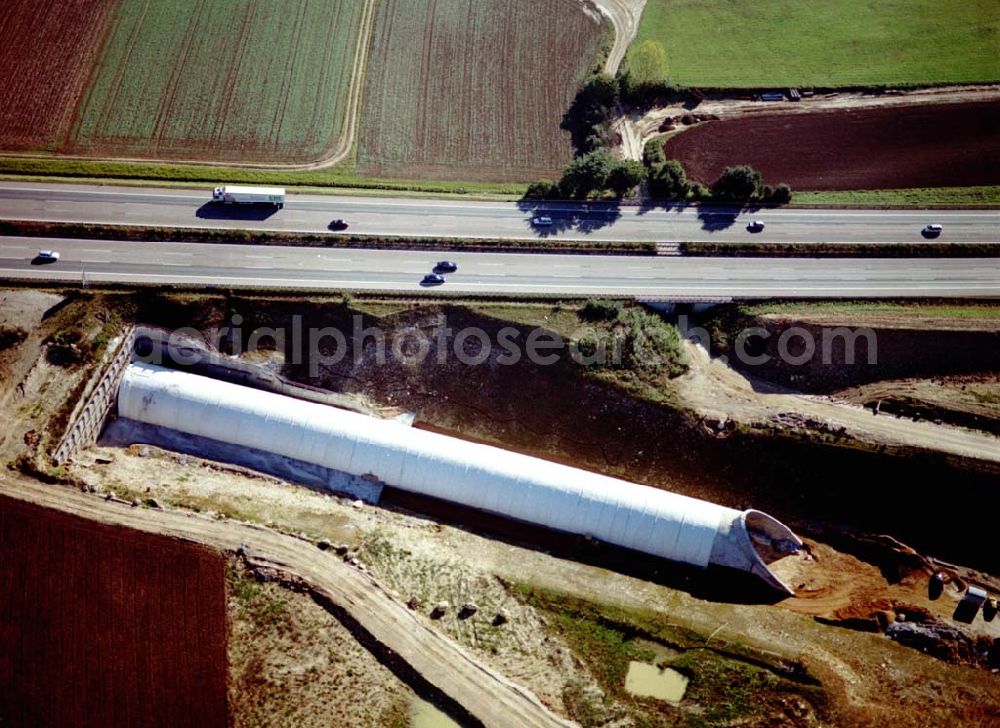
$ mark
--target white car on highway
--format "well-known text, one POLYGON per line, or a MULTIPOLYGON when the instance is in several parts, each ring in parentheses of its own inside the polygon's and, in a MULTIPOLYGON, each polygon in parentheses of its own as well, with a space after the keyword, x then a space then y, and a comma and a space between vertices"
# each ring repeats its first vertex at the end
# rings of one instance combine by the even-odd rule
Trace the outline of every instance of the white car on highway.
POLYGON ((59 251, 51 250, 39 250, 36 257, 39 261, 54 262, 60 260, 60 255, 59 251))
POLYGON ((551 226, 553 222, 552 218, 547 216, 535 216, 531 221, 534 226, 543 227, 551 226))

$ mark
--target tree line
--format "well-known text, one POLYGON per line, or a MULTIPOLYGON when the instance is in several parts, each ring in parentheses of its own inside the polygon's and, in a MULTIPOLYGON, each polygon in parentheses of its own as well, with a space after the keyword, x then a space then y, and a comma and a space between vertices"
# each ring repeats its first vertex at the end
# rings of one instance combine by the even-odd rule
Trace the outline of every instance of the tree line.
POLYGON ((640 185, 646 184, 649 196, 656 199, 686 201, 715 201, 733 203, 759 202, 769 204, 784 204, 791 201, 792 193, 788 184, 766 185, 759 171, 748 165, 728 166, 710 186, 689 178, 680 161, 666 159, 663 139, 651 140, 645 145, 642 162, 618 159, 609 148, 619 141, 610 126, 624 97, 634 96, 627 76, 614 78, 606 74, 595 74, 588 79, 564 117, 563 128, 570 132, 575 156, 558 181, 540 180, 529 185, 525 199, 585 199, 610 196, 621 198, 632 196, 640 185))

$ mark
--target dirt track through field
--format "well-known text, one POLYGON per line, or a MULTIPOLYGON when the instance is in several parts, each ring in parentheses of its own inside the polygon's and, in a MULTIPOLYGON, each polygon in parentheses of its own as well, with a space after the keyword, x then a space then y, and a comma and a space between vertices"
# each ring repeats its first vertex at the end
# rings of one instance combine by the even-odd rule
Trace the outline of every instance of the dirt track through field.
POLYGON ((212 521, 196 515, 127 506, 65 488, 41 485, 9 474, 0 474, 0 493, 100 522, 116 524, 198 543, 226 551, 235 551, 245 544, 249 552, 247 560, 254 565, 273 568, 309 583, 315 594, 343 610, 362 632, 439 692, 456 703, 472 720, 487 726, 571 726, 548 711, 533 694, 473 658, 469 653, 431 628, 393 596, 377 580, 311 544, 265 528, 232 522, 212 521))
POLYGON ((611 23, 615 36, 613 46, 604 65, 604 72, 612 76, 616 74, 625 58, 628 49, 638 32, 640 22, 647 0, 592 0, 599 10, 611 23))

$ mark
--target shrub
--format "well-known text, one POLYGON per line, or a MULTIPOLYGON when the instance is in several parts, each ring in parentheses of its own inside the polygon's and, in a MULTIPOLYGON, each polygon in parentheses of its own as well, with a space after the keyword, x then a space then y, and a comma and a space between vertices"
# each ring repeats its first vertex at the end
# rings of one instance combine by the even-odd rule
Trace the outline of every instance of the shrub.
POLYGON ((624 307, 621 303, 602 299, 589 299, 581 311, 581 318, 594 322, 603 322, 609 325, 602 333, 585 335, 577 343, 577 349, 583 357, 593 357, 602 346, 606 353, 604 358, 591 366, 627 370, 648 376, 666 375, 672 377, 678 376, 688 369, 678 329, 658 316, 639 307, 624 307))
POLYGON ((588 299, 579 314, 582 319, 593 322, 604 321, 611 321, 616 319, 622 309, 623 304, 619 301, 607 299, 588 299))
POLYGON ((619 197, 628 196, 640 184, 646 179, 646 170, 642 164, 633 160, 623 160, 611 168, 607 180, 608 187, 619 197))
POLYGON ((690 188, 689 195, 692 200, 704 200, 709 198, 711 193, 707 186, 700 182, 694 182, 690 188))
POLYGON ((654 197, 665 199, 686 199, 690 188, 686 173, 681 163, 676 160, 669 160, 652 170, 649 176, 649 182, 650 194, 654 197))
POLYGON ((663 373, 671 377, 678 376, 688 370, 679 332, 675 326, 669 324, 658 316, 640 308, 630 308, 622 311, 619 320, 622 330, 622 366, 633 371, 654 375, 663 373))
POLYGON ((607 149, 597 149, 574 159, 567 167, 559 183, 559 190, 562 195, 573 198, 584 198, 591 192, 605 189, 608 184, 609 177, 614 161, 607 149))
POLYGON ((643 152, 643 161, 646 166, 652 169, 665 163, 666 159, 664 149, 664 143, 662 139, 656 138, 646 142, 643 152))
POLYGON ((70 367, 82 362, 90 350, 89 344, 85 341, 83 331, 78 328, 57 332, 47 340, 48 347, 46 353, 47 362, 62 367, 70 367))
POLYGON ((774 189, 771 200, 775 203, 780 204, 786 204, 792 201, 792 191, 789 185, 785 183, 779 183, 774 189))
POLYGON ((2 351, 20 345, 27 337, 27 331, 19 327, 14 327, 0 326, 0 351, 2 351))
POLYGON ((580 338, 576 344, 578 352, 580 356, 589 360, 595 356, 598 350, 599 344, 597 337, 591 334, 587 334, 580 338))
POLYGON ((524 199, 535 200, 553 199, 559 197, 559 186, 555 183, 549 180, 540 180, 530 184, 527 189, 524 195, 524 199))
POLYGON ((711 189, 713 197, 721 201, 744 202, 757 196, 760 190, 762 182, 761 173, 749 165, 728 166, 713 184, 711 189))

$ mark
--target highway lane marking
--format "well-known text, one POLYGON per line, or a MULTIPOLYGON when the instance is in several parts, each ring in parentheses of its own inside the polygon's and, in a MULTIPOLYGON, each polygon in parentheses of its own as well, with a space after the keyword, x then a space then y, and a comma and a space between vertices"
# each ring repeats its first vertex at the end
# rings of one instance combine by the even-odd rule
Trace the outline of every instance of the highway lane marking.
MULTIPOLYGON (((0 186, 0 195, 6 190, 14 192, 32 192, 76 196, 82 195, 91 196, 124 197, 126 196, 159 199, 205 199, 211 202, 211 193, 194 195, 153 193, 149 192, 143 192, 137 187, 135 191, 105 190, 70 190, 63 188, 47 188, 0 186)), ((22 200, 25 198, 15 197, 9 197, 8 200, 22 200)), ((72 200, 57 200, 61 202, 72 202, 72 200)), ((46 197, 40 197, 40 201, 46 201, 46 197)))
MULTIPOLYGON (((573 285, 557 284, 546 281, 535 283, 521 283, 511 282, 498 285, 490 282, 463 281, 452 286, 450 290, 471 288, 497 290, 510 289, 527 290, 534 289, 543 294, 549 288, 573 289, 630 290, 646 291, 652 288, 665 288, 689 290, 718 291, 720 286, 707 286, 697 283, 664 280, 660 283, 631 286, 626 282, 600 283, 596 282, 592 284, 585 281, 573 285)), ((801 280, 795 290, 895 290, 909 290, 965 288, 1000 291, 1000 281, 993 285, 981 280, 965 281, 922 281, 915 284, 910 282, 870 281, 870 285, 862 286, 851 284, 844 286, 839 280, 826 281, 811 281, 803 288, 801 280)), ((363 287, 367 285, 389 285, 408 286, 413 285, 409 279, 393 281, 344 280, 335 278, 310 279, 268 277, 246 278, 266 283, 287 284, 321 283, 325 285, 332 285, 345 283, 363 287)), ((217 282, 221 279, 217 275, 185 274, 179 276, 165 273, 121 273, 90 271, 88 275, 114 279, 126 276, 176 280, 203 280, 217 282)), ((731 287, 741 290, 764 290, 787 291, 786 282, 741 280, 732 282, 731 287)), ((10 268, 8 272, 21 276, 39 278, 75 276, 77 271, 30 271, 10 268)), ((222 278, 223 281, 245 280, 243 276, 222 278)), ((162 263, 161 265, 183 266, 183 263, 162 263)))
MULTIPOLYGON (((517 208, 516 203, 500 206, 488 203, 471 203, 461 204, 431 199, 414 202, 403 202, 393 198, 329 197, 298 195, 292 192, 287 199, 321 204, 367 206, 445 210, 469 210, 515 212, 529 217, 542 211, 611 215, 613 210, 561 204, 548 205, 543 203, 529 212, 517 208)), ((884 211, 868 210, 834 210, 816 208, 797 210, 776 210, 764 213, 747 211, 736 211, 736 219, 741 220, 756 217, 819 217, 828 219, 832 217, 916 218, 957 219, 981 216, 986 220, 996 219, 1000 223, 1000 215, 980 210, 946 210, 926 212, 899 210, 884 211)), ((144 192, 139 189, 126 191, 92 190, 20 186, 0 186, 0 198, 3 191, 80 196, 129 197, 144 199, 198 200, 211 201, 211 193, 170 193, 144 192)), ((653 210, 661 216, 698 215, 698 208, 684 208, 680 210, 653 210)), ((637 209, 623 208, 620 213, 634 219, 641 216, 637 209)), ((725 210, 705 212, 714 215, 733 214, 725 210)), ((121 204, 141 204, 134 201, 123 200, 121 204)), ((8 197, 9 201, 23 201, 18 197, 8 197)), ((73 200, 57 200, 65 203, 73 200)))

